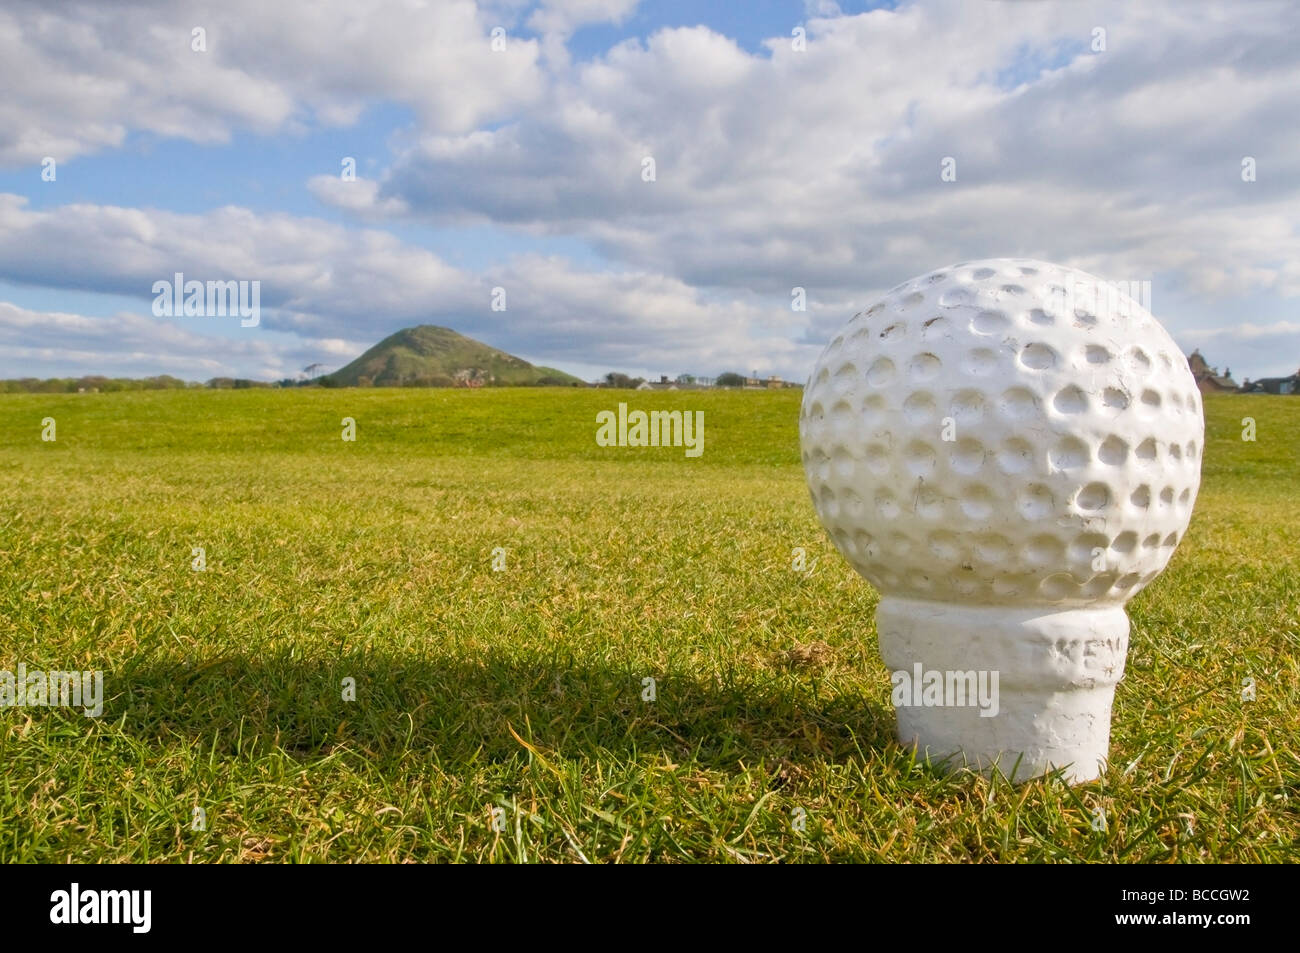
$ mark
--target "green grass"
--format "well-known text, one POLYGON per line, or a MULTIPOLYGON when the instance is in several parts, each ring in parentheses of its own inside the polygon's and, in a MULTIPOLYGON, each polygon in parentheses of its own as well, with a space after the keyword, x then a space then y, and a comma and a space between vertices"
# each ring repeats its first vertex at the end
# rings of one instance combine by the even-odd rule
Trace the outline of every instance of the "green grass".
POLYGON ((0 710, 0 861, 578 861, 1296 861, 1300 821, 1300 767, 1297 754, 1300 398, 1210 397, 1203 487, 1191 528, 1166 573, 1133 601, 1129 669, 1116 694, 1110 770, 1100 781, 1071 789, 1052 777, 1021 785, 933 771, 894 742, 888 676, 874 646, 874 593, 830 546, 809 503, 796 448, 797 393, 653 393, 520 389, 161 392, 0 397, 0 668, 104 669, 107 704, 100 720, 57 707, 0 710), (622 400, 641 408, 677 406, 705 410, 705 455, 689 460, 680 449, 605 449, 594 445, 595 413, 622 400), (816 563, 810 575, 790 570, 797 545, 816 563), (57 442, 40 441, 42 417, 57 419, 57 442), (191 571, 191 547, 206 548, 207 572, 191 571), (1244 415, 1257 419, 1257 442, 1240 440, 1244 415), (340 440, 342 417, 356 418, 357 441, 340 440), (343 678, 356 679, 357 701, 341 700, 343 678), (194 807, 207 811, 206 831, 191 830, 194 807), (506 549, 506 571, 492 571, 493 548, 506 549), (641 700, 646 677, 656 678, 657 700, 641 700), (1245 677, 1256 680, 1256 701, 1240 698, 1245 677))

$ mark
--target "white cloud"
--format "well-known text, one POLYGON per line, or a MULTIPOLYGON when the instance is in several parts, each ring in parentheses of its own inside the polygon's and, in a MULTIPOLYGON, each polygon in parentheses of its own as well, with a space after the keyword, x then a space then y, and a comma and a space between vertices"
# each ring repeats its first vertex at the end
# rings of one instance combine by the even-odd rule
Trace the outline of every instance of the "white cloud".
POLYGON ((838 3, 833 0, 804 0, 804 9, 806 17, 815 18, 837 17, 842 15, 842 11, 838 3))
MULTIPOLYGON (((500 315, 502 333, 525 340, 527 350, 554 355, 556 359, 608 366, 612 369, 656 367, 711 375, 730 369, 781 371, 811 363, 818 349, 795 343, 783 336, 757 336, 765 320, 760 303, 731 299, 713 300, 679 279, 646 272, 581 272, 562 259, 531 255, 515 258, 502 268, 488 273, 489 280, 508 290, 510 312, 500 315)), ((798 326, 793 319, 786 327, 798 326)))
POLYGON ((19 283, 49 287, 73 286, 86 290, 129 295, 151 300, 153 283, 180 272, 192 279, 261 281, 261 305, 273 313, 262 321, 269 329, 352 337, 384 327, 392 329, 417 322, 431 310, 480 309, 489 298, 479 279, 384 231, 352 229, 315 219, 278 214, 262 216, 240 207, 223 207, 201 215, 81 204, 32 211, 22 197, 0 193, 0 277, 19 283))
POLYGON ((1288 376, 1300 372, 1300 322, 1279 321, 1268 324, 1243 323, 1234 325, 1183 331, 1175 335, 1180 344, 1189 351, 1195 347, 1222 372, 1231 371, 1235 380, 1241 384, 1246 377, 1260 378, 1288 376))
POLYGON ((9 377, 50 377, 89 374, 138 377, 168 374, 182 379, 202 381, 220 376, 242 376, 267 380, 294 376, 304 365, 332 356, 349 359, 358 352, 356 343, 327 340, 276 341, 249 333, 232 339, 201 333, 181 325, 130 312, 121 312, 110 317, 98 318, 59 312, 37 312, 0 301, 0 365, 9 377))
MULTIPOLYGON (((31 210, 22 197, 0 193, 0 279, 22 284, 126 295, 138 298, 147 313, 155 280, 170 282, 178 271, 188 279, 261 281, 261 330, 298 336, 347 360, 396 329, 420 323, 442 324, 510 351, 524 352, 563 367, 566 362, 622 368, 657 366, 714 374, 740 361, 745 367, 780 371, 812 360, 810 347, 763 335, 763 303, 711 298, 683 281, 647 271, 582 271, 558 256, 517 255, 479 275, 452 266, 425 250, 377 230, 354 230, 319 220, 282 215, 260 216, 243 208, 225 207, 202 215, 87 205, 31 210), (492 311, 492 292, 498 286, 506 291, 506 311, 492 311), (345 347, 320 343, 331 338, 349 342, 345 347)), ((267 363, 286 346, 272 338, 256 353, 232 347, 215 363, 238 363, 247 375, 254 359, 267 363)), ((225 320, 233 330, 237 318, 148 319, 129 318, 154 325, 163 337, 225 320)), ((72 329, 71 318, 47 324, 11 316, 11 325, 47 342, 56 328, 72 329)), ((21 362, 6 364, 0 350, 0 377, 20 373, 21 362)), ((214 339, 210 348, 196 354, 222 354, 226 339, 214 339)), ((85 333, 102 330, 104 323, 75 325, 85 333)))
POLYGON ((643 43, 630 41, 559 77, 546 101, 502 127, 465 133, 431 132, 396 157, 364 211, 371 216, 384 202, 402 202, 401 214, 439 222, 489 221, 587 239, 612 259, 736 293, 774 293, 791 284, 815 286, 827 295, 861 294, 950 261, 1001 253, 1023 254, 1147 275, 1158 268, 1204 294, 1227 296, 1265 287, 1289 297, 1300 293, 1300 238, 1292 226, 1300 210, 1300 141, 1288 132, 1300 107, 1300 49, 1282 38, 1300 26, 1296 9, 1261 3, 1253 16, 1228 16, 1217 6, 1189 19, 1177 3, 1096 6, 938 2, 810 22, 808 51, 792 51, 788 37, 773 38, 767 55, 753 55, 705 27, 662 30, 643 43), (1247 184, 1239 176, 1242 155, 1258 155, 1266 174, 1247 184), (1108 50, 1094 55, 1087 46, 1097 22, 1108 27, 1108 50), (956 158, 957 182, 940 182, 940 159, 956 158), (656 161, 656 182, 641 181, 645 156, 656 161))
POLYGON ((324 203, 352 212, 363 218, 379 219, 403 217, 409 210, 405 200, 395 197, 379 198, 379 182, 359 177, 352 180, 343 180, 340 176, 326 175, 317 175, 310 178, 307 183, 308 190, 324 203))
POLYGON ((831 2, 806 0, 808 49, 796 51, 782 28, 755 54, 704 26, 664 29, 574 66, 564 44, 583 24, 641 21, 633 0, 580 0, 317 3, 240 0, 212 11, 194 1, 166 7, 137 0, 105 11, 90 5, 9 4, 0 15, 0 62, 9 95, 0 104, 0 163, 114 147, 133 129, 217 143, 238 129, 280 133, 314 123, 348 123, 375 101, 409 105, 416 120, 385 169, 352 183, 315 175, 305 188, 370 227, 388 220, 484 225, 586 244, 611 265, 595 272, 546 255, 514 258, 476 275, 384 232, 229 207, 194 216, 88 204, 38 211, 0 194, 0 275, 17 282, 138 293, 142 283, 179 271, 262 279, 270 329, 353 341, 420 321, 446 323, 511 350, 614 366, 663 362, 708 373, 724 358, 798 377, 814 346, 875 293, 918 273, 959 260, 1005 254, 1059 260, 1117 280, 1150 279, 1195 306, 1161 318, 1174 330, 1230 321, 1245 300, 1300 297, 1300 142, 1291 131, 1300 108, 1300 8, 1286 3, 1203 4, 1191 18, 1178 0, 1090 4, 929 2, 842 16, 831 2), (486 309, 491 286, 510 287, 509 318, 486 309), (209 54, 189 51, 189 29, 207 25, 209 54), (487 34, 497 24, 509 30, 506 53, 492 54, 487 34), (791 316, 789 292, 806 287, 812 310, 791 316), (1242 182, 1241 157, 1257 159, 1258 181, 1242 182), (957 181, 940 181, 942 157, 957 159, 957 181), (1106 51, 1088 49, 1095 26, 1107 29, 1106 51), (655 182, 642 181, 645 158, 655 159, 655 182))
POLYGON ((638 0, 543 0, 527 20, 528 26, 536 32, 546 34, 570 34, 580 26, 596 23, 622 23, 638 6, 638 0))
POLYGON ((172 3, 124 0, 110 4, 71 2, 56 5, 20 0, 0 8, 0 74, 6 94, 0 100, 0 166, 35 163, 48 154, 61 161, 121 144, 129 131, 141 130, 200 143, 225 143, 236 128, 267 134, 297 127, 304 123, 349 124, 369 102, 392 101, 411 106, 425 129, 461 132, 534 100, 543 85, 536 41, 513 36, 500 53, 490 49, 491 21, 469 0, 438 0, 434 3, 393 0, 348 0, 334 4, 305 0, 229 0, 220 4, 189 0, 172 3), (206 52, 192 50, 192 30, 205 29, 206 52))

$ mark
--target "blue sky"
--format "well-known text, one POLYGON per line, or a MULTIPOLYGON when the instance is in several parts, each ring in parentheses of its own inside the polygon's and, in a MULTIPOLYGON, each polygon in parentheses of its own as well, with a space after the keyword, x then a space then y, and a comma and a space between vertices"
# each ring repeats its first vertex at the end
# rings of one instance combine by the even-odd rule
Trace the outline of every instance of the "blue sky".
POLYGON ((863 3, 591 0, 286 3, 182 3, 162 9, 148 3, 18 5, 0 12, 0 285, 0 377, 81 374, 290 377, 312 362, 339 366, 391 331, 417 323, 445 324, 527 358, 593 377, 613 369, 649 375, 753 369, 800 379, 836 328, 888 286, 957 260, 1010 255, 1054 259, 1114 280, 1151 280, 1154 311, 1179 342, 1242 377, 1292 373, 1300 363, 1300 233, 1296 225, 1299 149, 1285 122, 1300 104, 1295 10, 1285 3, 1209 4, 1195 23, 1174 3, 975 2, 863 3), (153 282, 181 271, 197 279, 261 281, 265 316, 254 329, 228 319, 158 317, 151 312, 153 282), (957 181, 940 181, 942 158, 956 157, 957 181), (808 310, 790 310, 792 288, 806 289, 808 310), (355 158, 357 182, 340 178, 343 157, 355 158), (511 301, 503 313, 489 306, 496 287, 511 301), (56 159, 56 180, 41 180, 44 157, 56 159), (505 49, 491 49, 492 28, 505 29, 505 49))

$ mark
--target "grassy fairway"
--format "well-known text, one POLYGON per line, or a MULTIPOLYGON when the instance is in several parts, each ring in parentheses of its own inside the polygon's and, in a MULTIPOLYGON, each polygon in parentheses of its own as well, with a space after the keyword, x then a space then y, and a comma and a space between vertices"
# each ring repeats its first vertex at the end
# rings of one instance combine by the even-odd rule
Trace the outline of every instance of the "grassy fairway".
POLYGON ((798 459, 796 392, 661 394, 580 390, 295 390, 0 396, 0 668, 105 670, 103 718, 51 707, 0 710, 0 861, 476 860, 1297 861, 1300 832, 1300 620, 1300 398, 1210 397, 1203 486, 1191 528, 1167 572, 1131 604, 1132 648, 1115 704, 1111 768, 1102 781, 1072 789, 1050 778, 1019 786, 933 773, 893 742, 888 677, 874 646, 874 593, 835 552, 815 520, 798 459), (622 401, 641 408, 686 407, 705 411, 705 454, 691 460, 679 449, 606 449, 595 446, 595 414, 622 401), (792 548, 806 547, 811 573, 791 571, 792 548), (57 419, 57 441, 40 441, 43 417, 57 419), (342 417, 356 418, 356 442, 340 440, 342 417), (1245 415, 1257 420, 1257 442, 1240 440, 1245 415), (191 571, 192 547, 205 548, 207 572, 191 571), (505 548, 506 571, 492 571, 493 548, 505 548), (206 811, 206 831, 192 830, 193 808, 206 811), (356 680, 356 701, 341 700, 346 677, 356 680), (658 698, 641 699, 650 676, 658 698), (1249 676, 1257 699, 1240 697, 1249 676))

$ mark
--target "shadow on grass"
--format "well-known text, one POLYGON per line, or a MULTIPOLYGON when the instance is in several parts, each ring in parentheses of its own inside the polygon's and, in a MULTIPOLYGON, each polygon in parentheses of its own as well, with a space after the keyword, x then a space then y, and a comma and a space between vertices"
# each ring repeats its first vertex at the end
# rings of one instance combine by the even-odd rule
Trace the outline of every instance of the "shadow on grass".
POLYGON ((307 761, 345 747, 382 762, 419 751, 447 772, 470 764, 530 757, 524 741, 544 757, 576 760, 658 754, 718 769, 781 760, 791 763, 845 761, 893 743, 894 712, 858 694, 829 694, 815 677, 745 671, 708 678, 673 671, 657 673, 579 664, 565 658, 518 653, 509 658, 451 659, 362 656, 319 662, 294 658, 263 659, 229 656, 194 665, 139 659, 118 672, 106 672, 104 722, 120 723, 125 732, 146 742, 198 740, 221 756, 253 757, 280 750, 307 761), (343 699, 347 678, 355 679, 355 702, 343 699), (649 686, 643 679, 654 675, 654 700, 647 700, 649 686))

